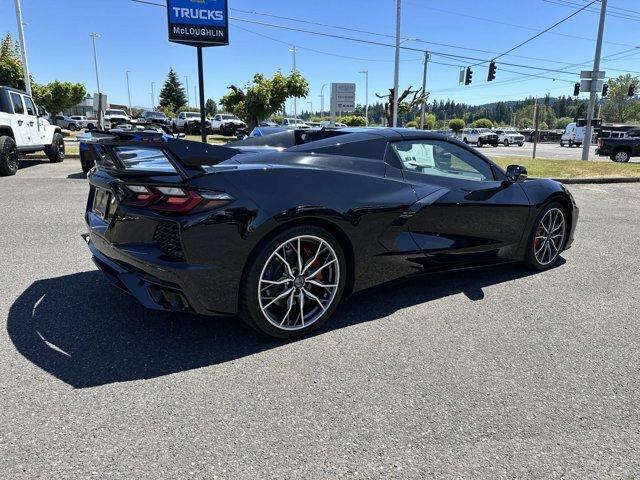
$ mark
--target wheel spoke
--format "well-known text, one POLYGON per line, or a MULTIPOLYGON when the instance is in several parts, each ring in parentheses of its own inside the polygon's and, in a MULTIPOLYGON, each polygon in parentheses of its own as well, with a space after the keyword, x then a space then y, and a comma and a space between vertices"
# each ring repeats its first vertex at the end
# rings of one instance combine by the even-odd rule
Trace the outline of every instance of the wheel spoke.
POLYGON ((311 279, 306 281, 308 282, 307 283, 323 288, 327 289, 334 288, 338 286, 337 284, 324 284, 315 280, 311 279))
POLYGON ((293 288, 288 290, 273 298, 268 304, 263 307, 263 309, 266 309, 278 300, 279 300, 290 294, 290 293, 294 291, 294 289, 293 288))
POLYGON ((304 294, 302 290, 300 290, 299 295, 299 305, 301 320, 301 326, 304 327, 305 318, 304 315, 304 294))
POLYGON ((277 250, 275 253, 276 257, 280 259, 283 263, 284 264, 287 271, 287 273, 292 279, 294 275, 291 268, 289 264, 284 257, 283 258, 277 250))
POLYGON ((301 253, 301 241, 300 237, 298 237, 297 246, 297 256, 298 272, 301 272, 302 270, 303 265, 301 253))
POLYGON ((289 316, 293 306, 293 303, 295 292, 291 291, 291 293, 289 296, 287 303, 288 305, 287 310, 280 325, 281 326, 282 326, 289 316))
POLYGON ((302 268, 301 274, 304 274, 311 265, 312 264, 317 260, 318 256, 323 248, 324 247, 323 243, 319 243, 318 248, 314 256, 311 260, 307 262, 303 269, 302 268))
POLYGON ((337 260, 334 258, 317 269, 313 272, 313 273, 306 277, 306 280, 309 280, 316 276, 322 270, 336 262, 337 260))
POLYGON ((302 291, 303 292, 312 299, 316 301, 319 305, 323 312, 323 314, 326 310, 326 307, 323 305, 321 301, 318 297, 307 290, 303 288, 302 291))

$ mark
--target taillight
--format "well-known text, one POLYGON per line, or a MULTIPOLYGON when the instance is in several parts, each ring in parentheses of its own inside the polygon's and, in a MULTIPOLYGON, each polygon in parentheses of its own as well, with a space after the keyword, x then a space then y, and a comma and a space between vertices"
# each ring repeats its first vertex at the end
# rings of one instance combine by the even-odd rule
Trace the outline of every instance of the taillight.
POLYGON ((156 187, 146 186, 128 185, 127 187, 131 192, 131 196, 124 200, 122 203, 135 206, 148 208, 157 211, 176 213, 186 213, 198 208, 198 210, 206 210, 220 207, 232 201, 233 197, 223 192, 201 191, 197 191, 193 189, 174 187, 154 186, 156 187))
POLYGON ((599 139, 598 140, 598 147, 601 148, 603 147, 604 143, 603 139, 601 138, 599 139))

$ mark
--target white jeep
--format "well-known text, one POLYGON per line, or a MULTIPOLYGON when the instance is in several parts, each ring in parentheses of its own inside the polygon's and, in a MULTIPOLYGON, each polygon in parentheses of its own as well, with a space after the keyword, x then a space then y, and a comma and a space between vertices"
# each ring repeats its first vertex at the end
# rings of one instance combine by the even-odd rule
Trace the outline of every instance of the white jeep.
POLYGON ((44 109, 38 109, 30 96, 23 91, 8 87, 0 86, 0 176, 14 175, 18 171, 19 161, 19 155, 43 151, 52 163, 62 162, 65 157, 65 146, 60 127, 51 125, 48 121, 43 118, 44 109))
POLYGON ((216 114, 210 122, 212 132, 218 132, 222 135, 236 135, 240 131, 246 130, 246 124, 235 115, 222 113, 223 114, 216 114))

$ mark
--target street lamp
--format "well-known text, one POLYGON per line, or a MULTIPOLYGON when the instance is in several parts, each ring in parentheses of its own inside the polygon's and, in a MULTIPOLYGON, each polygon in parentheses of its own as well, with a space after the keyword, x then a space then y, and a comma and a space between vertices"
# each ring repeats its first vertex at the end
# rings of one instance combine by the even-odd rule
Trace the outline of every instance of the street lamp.
POLYGON ((322 85, 321 90, 320 99, 321 97, 321 117, 324 117, 324 111, 325 113, 324 106, 324 96, 323 91, 326 86, 330 84, 326 83, 322 85))
POLYGON ((100 87, 98 69, 98 65, 96 45, 96 38, 99 38, 99 33, 93 32, 89 35, 92 39, 94 58, 95 72, 96 76, 98 99, 98 124, 101 129, 105 127, 103 125, 102 112, 102 97, 100 87))
POLYGON ((307 103, 309 106, 310 110, 310 114, 312 117, 313 113, 313 103, 312 101, 308 101, 307 103))
POLYGON ((131 103, 130 84, 129 77, 129 73, 131 73, 128 69, 126 72, 127 89, 128 93, 128 97, 129 115, 133 114, 132 113, 131 103))
POLYGON ((22 59, 25 88, 25 90, 30 97, 32 95, 29 70, 24 32, 24 25, 20 0, 15 0, 15 7, 19 40, 22 59))
POLYGON ((151 106, 153 111, 155 111, 155 97, 154 88, 155 82, 151 82, 151 106))
POLYGON ((398 101, 399 73, 400 51, 401 13, 401 0, 396 0, 396 35, 395 48, 394 71, 394 94, 393 107, 392 126, 397 128, 398 116, 398 101))
MULTIPOLYGON (((190 100, 189 81, 189 77, 187 76, 185 76, 186 84, 187 102, 187 106, 189 109, 190 105, 190 100)), ((195 98, 197 104, 197 97, 196 99, 195 98)))
POLYGON ((368 70, 364 70, 359 72, 360 73, 365 75, 365 96, 366 94, 365 101, 365 125, 368 126, 368 104, 369 102, 368 91, 369 77, 368 79, 369 74, 368 70))

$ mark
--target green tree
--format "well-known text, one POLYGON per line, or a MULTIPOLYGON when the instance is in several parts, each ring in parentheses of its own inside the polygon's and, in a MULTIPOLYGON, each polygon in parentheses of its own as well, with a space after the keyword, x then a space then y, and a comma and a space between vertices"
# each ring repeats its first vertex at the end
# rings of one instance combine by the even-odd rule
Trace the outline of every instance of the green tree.
POLYGON ((609 122, 622 123, 640 119, 637 117, 639 96, 627 97, 629 85, 633 83, 638 84, 639 78, 626 74, 614 79, 609 80, 609 93, 605 98, 605 102, 601 112, 603 119, 609 122))
POLYGON ((414 121, 410 121, 405 124, 405 128, 416 128, 420 125, 419 124, 417 121, 413 120, 414 121))
POLYGON ((464 120, 460 118, 457 118, 450 120, 448 125, 450 129, 457 133, 461 130, 465 128, 466 124, 464 120))
POLYGON ((573 118, 568 116, 566 117, 561 117, 557 119, 555 126, 556 129, 565 129, 568 124, 573 122, 573 118))
POLYGON ((246 87, 246 91, 234 85, 229 86, 230 92, 220 99, 220 103, 226 111, 233 113, 244 120, 251 128, 263 120, 282 110, 287 99, 294 97, 299 98, 307 96, 309 91, 308 81, 297 71, 293 72, 287 76, 278 71, 271 78, 259 73, 254 75, 252 84, 246 87))
POLYGON ((74 106, 81 102, 85 97, 87 92, 85 86, 79 83, 65 82, 61 82, 56 80, 46 85, 32 84, 32 93, 37 104, 43 107, 52 114, 58 114, 63 110, 74 106))
POLYGON ((23 74, 22 62, 20 57, 17 52, 17 45, 13 40, 10 34, 7 34, 0 44, 0 85, 21 89, 25 89, 23 74))
POLYGON ((205 111, 207 116, 211 117, 217 114, 217 106, 216 102, 212 99, 208 99, 206 102, 205 107, 205 111))
POLYGON ((477 128, 493 128, 493 122, 490 120, 486 118, 479 118, 472 123, 472 127, 477 128))
MULTIPOLYGON (((528 104, 517 110, 515 114, 516 124, 517 128, 530 128, 533 124, 533 119, 535 106, 532 104, 528 104)), ((555 125, 557 121, 553 108, 540 103, 538 105, 538 117, 540 123, 544 122, 548 125, 555 125)))
POLYGON ((160 106, 167 108, 175 112, 187 104, 187 98, 183 86, 174 70, 170 68, 167 78, 160 93, 160 106))

